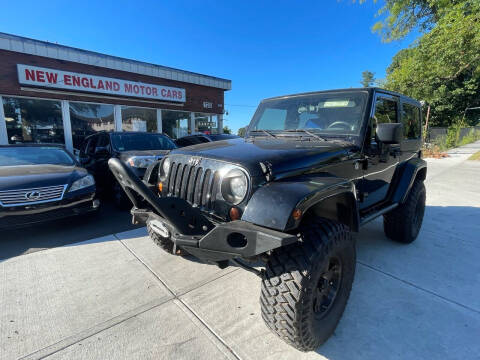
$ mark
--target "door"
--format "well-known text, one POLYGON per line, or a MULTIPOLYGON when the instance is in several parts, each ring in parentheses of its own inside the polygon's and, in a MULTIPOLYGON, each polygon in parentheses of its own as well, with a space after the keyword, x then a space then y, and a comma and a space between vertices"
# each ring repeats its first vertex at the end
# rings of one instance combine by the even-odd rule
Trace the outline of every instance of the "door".
POLYGON ((96 176, 95 169, 95 160, 94 155, 97 142, 97 136, 93 135, 85 139, 82 145, 79 156, 80 163, 94 176, 97 182, 96 176))
POLYGON ((366 162, 364 168, 364 177, 361 183, 361 191, 363 200, 360 205, 361 210, 376 204, 380 203, 387 198, 389 188, 397 165, 399 162, 400 145, 390 145, 379 142, 376 136, 376 128, 378 123, 393 123, 398 122, 399 116, 399 100, 397 97, 381 93, 377 93, 375 99, 369 126, 369 132, 366 136, 365 150, 366 162))
POLYGON ((108 134, 100 134, 96 136, 97 140, 94 148, 95 148, 93 156, 94 160, 94 170, 96 178, 97 184, 102 188, 108 188, 112 186, 114 178, 108 166, 108 161, 111 157, 111 153, 110 138, 108 134))
POLYGON ((404 138, 401 144, 401 156, 400 161, 406 161, 415 156, 417 156, 418 152, 422 145, 422 134, 421 111, 420 107, 417 104, 405 101, 402 101, 401 120, 404 130, 404 138))

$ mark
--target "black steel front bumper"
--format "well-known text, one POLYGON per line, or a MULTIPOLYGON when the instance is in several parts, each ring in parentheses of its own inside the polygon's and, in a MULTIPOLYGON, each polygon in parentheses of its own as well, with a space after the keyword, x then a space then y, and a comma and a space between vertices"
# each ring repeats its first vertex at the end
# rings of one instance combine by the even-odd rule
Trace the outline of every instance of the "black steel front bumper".
POLYGON ((148 210, 134 208, 131 212, 135 223, 146 223, 152 231, 156 232, 160 236, 165 236, 164 231, 158 229, 158 224, 162 224, 168 231, 168 237, 175 245, 174 249, 183 249, 192 255, 206 262, 217 262, 237 258, 251 258, 270 250, 296 242, 298 238, 294 235, 285 233, 266 228, 247 222, 240 220, 213 225, 210 231, 203 235, 186 235, 182 234, 170 223, 165 219, 148 210))
POLYGON ((108 161, 110 169, 134 205, 132 212, 134 223, 145 223, 154 231, 162 237, 170 239, 174 244, 174 252, 178 247, 202 260, 210 262, 217 262, 235 258, 250 258, 270 250, 296 242, 297 236, 262 227, 252 223, 238 220, 230 222, 215 223, 208 218, 196 207, 191 206, 188 202, 180 198, 172 197, 159 197, 150 190, 147 185, 138 178, 129 167, 117 159, 113 158, 108 161))

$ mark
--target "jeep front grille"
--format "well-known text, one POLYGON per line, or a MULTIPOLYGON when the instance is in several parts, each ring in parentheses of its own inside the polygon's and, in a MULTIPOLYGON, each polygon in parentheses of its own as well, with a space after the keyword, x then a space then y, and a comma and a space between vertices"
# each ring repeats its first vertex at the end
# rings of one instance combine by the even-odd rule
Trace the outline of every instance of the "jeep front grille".
POLYGON ((199 166, 190 165, 183 162, 175 162, 172 158, 172 162, 165 186, 163 188, 162 196, 173 196, 181 198, 193 205, 198 206, 206 210, 214 210, 215 206, 215 201, 220 184, 220 180, 219 171, 212 169, 199 166))
POLYGON ((57 185, 55 186, 39 187, 35 188, 12 190, 0 191, 0 205, 4 207, 24 206, 31 204, 36 204, 62 200, 67 185, 57 185))

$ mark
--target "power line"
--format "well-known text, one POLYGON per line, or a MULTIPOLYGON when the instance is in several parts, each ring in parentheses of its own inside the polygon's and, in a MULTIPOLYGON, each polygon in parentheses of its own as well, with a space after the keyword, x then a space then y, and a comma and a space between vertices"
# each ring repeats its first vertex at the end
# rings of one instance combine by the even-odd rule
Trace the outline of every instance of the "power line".
POLYGON ((229 106, 244 107, 255 107, 256 109, 257 105, 248 105, 232 104, 225 104, 223 105, 229 106))

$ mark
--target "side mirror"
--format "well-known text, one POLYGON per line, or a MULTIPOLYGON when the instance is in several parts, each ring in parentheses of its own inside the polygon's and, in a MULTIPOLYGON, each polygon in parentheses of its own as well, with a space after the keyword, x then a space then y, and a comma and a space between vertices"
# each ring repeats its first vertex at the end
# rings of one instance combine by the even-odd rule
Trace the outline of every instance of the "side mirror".
POLYGON ((95 151, 95 155, 99 155, 102 156, 107 155, 109 154, 109 150, 108 147, 96 147, 95 151))
POLYGON ((399 123, 381 123, 377 125, 376 132, 377 139, 381 142, 385 144, 398 144, 402 141, 403 137, 403 124, 399 123))

